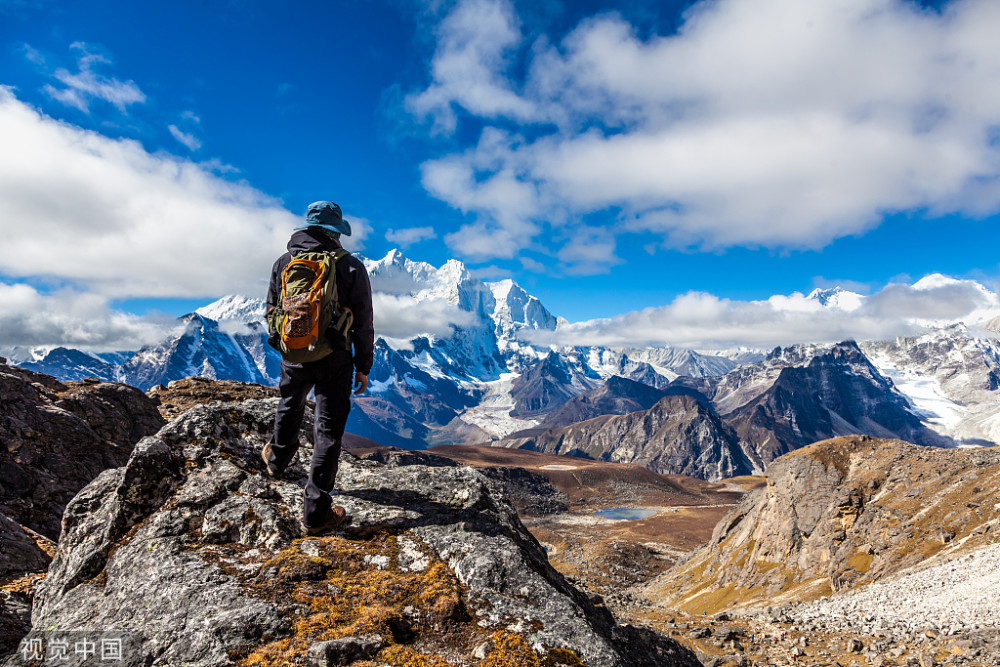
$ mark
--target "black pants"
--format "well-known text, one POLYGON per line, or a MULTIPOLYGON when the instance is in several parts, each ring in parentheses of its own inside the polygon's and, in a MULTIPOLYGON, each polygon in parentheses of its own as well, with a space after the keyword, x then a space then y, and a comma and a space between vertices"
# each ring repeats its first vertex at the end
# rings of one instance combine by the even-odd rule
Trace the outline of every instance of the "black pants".
POLYGON ((299 433, 309 391, 315 390, 314 433, 314 450, 305 495, 303 516, 307 527, 317 527, 323 525, 329 517, 332 504, 330 493, 334 487, 341 448, 341 443, 351 405, 350 397, 353 381, 353 362, 349 352, 337 350, 321 360, 300 364, 282 361, 279 387, 280 399, 275 418, 275 429, 271 450, 270 463, 279 470, 284 470, 299 447, 299 433))

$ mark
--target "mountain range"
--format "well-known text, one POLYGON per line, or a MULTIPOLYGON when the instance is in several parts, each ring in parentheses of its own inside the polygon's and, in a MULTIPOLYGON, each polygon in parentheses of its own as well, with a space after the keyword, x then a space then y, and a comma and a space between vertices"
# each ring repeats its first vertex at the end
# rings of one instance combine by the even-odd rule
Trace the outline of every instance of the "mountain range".
MULTIPOLYGON (((364 259, 376 296, 377 339, 369 392, 356 400, 347 430, 380 443, 414 449, 443 444, 487 443, 641 464, 659 472, 691 474, 708 480, 763 470, 776 457, 820 439, 853 434, 902 439, 924 445, 978 445, 1000 443, 1000 342, 985 334, 975 334, 963 323, 934 321, 924 335, 892 340, 793 345, 773 350, 728 350, 709 352, 669 347, 624 348, 538 345, 532 336, 557 331, 564 323, 514 281, 482 282, 456 259, 437 268, 392 251, 380 260, 364 259)), ((90 377, 124 382, 144 390, 192 375, 275 386, 279 375, 280 355, 267 345, 261 299, 230 295, 181 318, 163 340, 132 353, 97 354, 64 348, 0 350, 11 362, 67 381, 90 377)), ((838 288, 814 291, 808 298, 829 309, 849 311, 862 307, 868 297, 838 288)), ((933 287, 948 278, 931 276, 913 286, 933 287)), ((976 313, 983 323, 997 314, 976 313)))

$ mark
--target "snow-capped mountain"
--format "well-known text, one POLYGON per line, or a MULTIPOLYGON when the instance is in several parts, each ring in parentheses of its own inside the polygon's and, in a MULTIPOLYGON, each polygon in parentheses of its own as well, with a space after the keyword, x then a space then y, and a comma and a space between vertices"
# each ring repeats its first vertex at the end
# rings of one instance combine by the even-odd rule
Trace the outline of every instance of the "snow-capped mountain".
POLYGON ((693 475, 711 480, 763 470, 777 457, 822 439, 851 434, 898 438, 919 444, 946 446, 952 442, 923 424, 903 395, 875 368, 854 342, 849 341, 833 345, 803 345, 777 349, 762 362, 737 369, 722 376, 695 378, 681 376, 664 389, 653 406, 628 412, 619 408, 620 403, 604 406, 599 417, 590 406, 605 400, 615 384, 622 393, 621 380, 566 402, 539 427, 513 434, 499 444, 549 453, 584 455, 602 460, 640 464, 662 473, 693 475), (581 419, 569 424, 559 413, 575 411, 581 419))
POLYGON ((120 379, 120 360, 115 361, 115 355, 107 355, 110 359, 91 353, 63 347, 57 347, 52 349, 36 350, 29 356, 19 361, 18 365, 29 370, 55 376, 62 380, 81 380, 88 377, 94 377, 103 381, 116 381, 120 379))
POLYGON ((266 328, 259 322, 216 321, 196 313, 182 317, 180 326, 158 345, 142 348, 122 365, 120 375, 125 382, 144 390, 155 385, 190 376, 201 376, 216 379, 228 379, 270 385, 276 384, 280 374, 280 355, 266 344, 266 328))
MULTIPOLYGON (((356 401, 347 429, 383 443, 413 448, 436 444, 495 442, 514 433, 548 428, 542 422, 560 406, 599 395, 609 378, 626 378, 659 390, 682 391, 653 421, 660 424, 667 414, 686 415, 685 427, 677 423, 661 431, 658 454, 644 448, 637 439, 646 427, 625 419, 631 434, 629 448, 614 447, 614 460, 654 461, 666 471, 677 456, 685 473, 704 465, 709 476, 765 466, 771 459, 814 438, 855 432, 894 436, 929 444, 1000 442, 1000 343, 965 327, 943 328, 919 337, 855 345, 792 345, 767 354, 755 349, 700 351, 667 347, 632 348, 540 346, 532 342, 534 332, 555 332, 564 323, 514 281, 483 282, 455 259, 437 267, 391 252, 381 259, 364 259, 376 296, 377 346, 368 394, 356 401), (703 427, 719 437, 703 435, 699 445, 671 441, 703 427)), ((13 361, 68 380, 89 376, 124 381, 142 388, 193 375, 274 385, 278 381, 280 357, 266 342, 263 299, 231 294, 184 317, 160 343, 135 352, 96 355, 63 348, 8 348, 0 353, 13 361)), ((1000 310, 996 296, 981 285, 930 275, 908 289, 914 292, 960 287, 963 294, 976 294, 975 330, 980 331, 1000 310)), ((837 288, 813 291, 808 298, 831 310, 854 311, 878 307, 868 296, 837 288)), ((569 413, 591 414, 579 406, 569 413)))
MULTIPOLYGON (((999 322, 1000 297, 980 283, 972 280, 961 280, 935 273, 926 276, 909 286, 898 285, 890 286, 883 294, 902 288, 911 293, 913 299, 918 300, 932 292, 937 292, 940 299, 940 292, 947 292, 956 299, 972 301, 970 311, 961 318, 964 325, 982 328, 987 327, 989 322, 995 319, 999 322)), ((852 313, 863 309, 872 304, 872 297, 838 287, 824 289, 815 289, 806 297, 831 310, 852 313)), ((915 318, 914 323, 924 327, 946 327, 957 323, 952 318, 927 316, 915 318)))
POLYGON ((864 296, 852 291, 845 290, 839 287, 823 289, 818 288, 809 294, 807 298, 818 302, 825 307, 846 311, 854 311, 861 307, 865 300, 864 296))
POLYGON ((491 318, 496 325, 496 333, 499 341, 505 342, 515 338, 518 332, 525 330, 556 330, 558 321, 541 303, 536 297, 530 295, 511 280, 507 279, 487 284, 494 298, 494 307, 491 318))
POLYGON ((239 295, 229 295, 199 309, 194 312, 204 318, 220 322, 241 322, 245 323, 258 322, 263 322, 266 309, 266 305, 263 299, 239 295))
POLYGON ((862 348, 879 370, 893 381, 898 390, 906 396, 915 412, 930 428, 963 444, 992 444, 1000 442, 1000 340, 974 337, 965 325, 959 324, 933 330, 920 336, 899 338, 889 341, 863 343, 862 348))

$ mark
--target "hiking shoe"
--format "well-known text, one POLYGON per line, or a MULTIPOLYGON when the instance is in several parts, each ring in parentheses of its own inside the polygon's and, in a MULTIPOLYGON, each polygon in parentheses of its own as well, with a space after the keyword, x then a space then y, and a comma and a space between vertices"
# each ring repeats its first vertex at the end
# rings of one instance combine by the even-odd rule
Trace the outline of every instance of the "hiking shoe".
POLYGON ((320 526, 314 527, 305 526, 307 535, 312 536, 320 535, 336 529, 344 523, 347 518, 346 509, 340 506, 333 506, 331 509, 331 515, 325 523, 320 526))
POLYGON ((261 459, 263 460, 267 474, 272 477, 278 477, 281 472, 268 460, 271 452, 271 443, 267 443, 263 448, 261 452, 261 459))

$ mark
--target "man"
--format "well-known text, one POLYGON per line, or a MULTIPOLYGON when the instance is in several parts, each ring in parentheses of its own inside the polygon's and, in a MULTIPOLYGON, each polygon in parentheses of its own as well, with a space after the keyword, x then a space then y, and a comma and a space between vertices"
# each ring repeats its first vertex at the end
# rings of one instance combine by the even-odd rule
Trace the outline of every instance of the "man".
MULTIPOLYGON (((273 440, 261 452, 269 475, 276 477, 281 475, 299 447, 299 433, 308 394, 312 389, 315 394, 314 450, 305 493, 303 522, 308 534, 315 535, 332 530, 345 521, 346 513, 343 507, 333 505, 331 494, 334 486, 345 427, 350 408, 352 383, 357 395, 365 391, 373 361, 374 336, 372 298, 369 277, 362 262, 349 254, 335 261, 331 279, 335 278, 339 304, 348 308, 354 314, 349 339, 329 328, 324 334, 334 351, 317 360, 299 363, 282 360, 279 388, 280 400, 276 414, 273 440)), ((295 230, 287 245, 288 251, 274 263, 267 298, 268 310, 281 305, 281 280, 286 267, 297 254, 320 252, 334 254, 341 250, 340 235, 351 235, 350 223, 343 219, 340 207, 333 202, 319 201, 308 206, 305 223, 295 230)))

